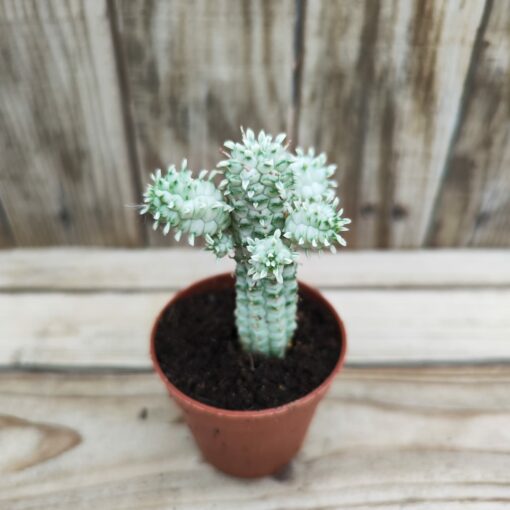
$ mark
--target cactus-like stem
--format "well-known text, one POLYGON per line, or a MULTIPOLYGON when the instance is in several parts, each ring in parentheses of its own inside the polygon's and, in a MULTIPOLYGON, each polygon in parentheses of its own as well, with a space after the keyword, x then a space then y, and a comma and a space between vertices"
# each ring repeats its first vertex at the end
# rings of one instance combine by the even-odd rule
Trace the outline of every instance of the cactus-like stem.
POLYGON ((296 263, 294 262, 283 269, 282 284, 274 280, 262 280, 255 284, 251 284, 248 274, 249 268, 246 264, 240 263, 236 264, 236 308, 235 312, 237 329, 242 346, 247 351, 279 357, 283 357, 291 342, 296 326, 297 295, 296 263))
POLYGON ((313 148, 306 153, 298 148, 295 155, 289 153, 283 143, 285 135, 281 134, 274 138, 262 132, 256 137, 252 130, 243 132, 242 143, 225 142, 227 159, 218 163, 218 169, 210 173, 203 170, 197 178, 193 178, 185 160, 179 172, 172 165, 164 177, 159 170, 152 177, 154 182, 147 187, 141 212, 153 215, 155 229, 161 225, 165 234, 171 229, 175 229, 177 238, 186 233, 192 245, 197 235, 205 236, 206 248, 220 257, 230 256, 236 259, 236 303, 235 318, 240 341, 245 350, 270 356, 282 357, 291 343, 296 326, 298 286, 296 276, 297 248, 335 251, 335 244, 346 245, 341 235, 350 221, 342 216, 334 190, 336 183, 331 179, 336 166, 326 164, 326 155, 315 155, 313 148), (224 178, 217 188, 212 181, 215 173, 224 173, 224 178))
POLYGON ((230 150, 229 158, 221 162, 218 166, 225 169, 225 179, 220 186, 225 188, 225 199, 233 209, 232 215, 233 230, 237 233, 239 243, 243 246, 247 245, 249 239, 261 238, 271 234, 277 229, 282 229, 285 222, 285 202, 286 190, 291 190, 293 175, 289 167, 292 160, 291 156, 281 144, 286 135, 279 135, 275 139, 261 132, 257 138, 251 130, 243 134, 243 143, 226 142, 225 147, 230 150))
POLYGON ((221 236, 223 231, 230 225, 230 215, 231 207, 224 201, 221 193, 210 180, 215 176, 213 172, 202 171, 197 179, 192 178, 191 173, 187 166, 187 161, 183 160, 180 171, 177 171, 174 165, 168 167, 167 174, 163 175, 159 168, 151 177, 153 183, 149 184, 144 195, 144 205, 141 210, 141 214, 150 213, 154 220, 154 230, 162 225, 164 235, 168 234, 172 227, 175 231, 175 240, 180 240, 182 234, 187 234, 189 242, 192 246, 196 236, 206 235, 209 239, 214 235, 221 236))

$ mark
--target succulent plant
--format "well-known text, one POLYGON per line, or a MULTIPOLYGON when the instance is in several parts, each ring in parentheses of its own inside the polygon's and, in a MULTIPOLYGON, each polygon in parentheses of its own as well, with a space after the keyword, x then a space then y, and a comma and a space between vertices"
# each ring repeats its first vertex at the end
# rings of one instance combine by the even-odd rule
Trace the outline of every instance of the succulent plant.
POLYGON ((336 166, 327 164, 325 154, 316 155, 312 148, 307 153, 299 149, 292 155, 284 144, 286 134, 280 134, 274 138, 262 131, 256 137, 252 130, 242 131, 242 142, 225 141, 225 160, 219 162, 216 169, 211 171, 204 170, 194 179, 185 159, 178 171, 173 164, 164 176, 159 168, 151 177, 152 181, 146 188, 141 214, 150 214, 154 221, 154 229, 161 227, 165 235, 174 230, 177 241, 185 234, 192 246, 197 236, 204 236, 206 248, 220 257, 229 256, 236 260, 236 303, 235 316, 240 342, 245 350, 270 356, 283 357, 291 342, 296 326, 298 288, 296 276, 298 249, 335 251, 335 244, 346 246, 342 234, 350 220, 344 217, 334 190, 336 184, 332 179, 336 166), (217 174, 224 176, 217 187, 213 181, 217 174))

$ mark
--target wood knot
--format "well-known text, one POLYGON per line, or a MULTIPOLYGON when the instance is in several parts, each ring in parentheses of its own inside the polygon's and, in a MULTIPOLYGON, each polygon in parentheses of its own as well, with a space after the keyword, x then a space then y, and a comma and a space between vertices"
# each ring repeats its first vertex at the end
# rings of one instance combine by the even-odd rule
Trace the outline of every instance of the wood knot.
POLYGON ((475 221, 476 228, 480 227, 484 225, 489 221, 490 217, 490 213, 486 211, 482 211, 476 216, 475 221))
POLYGON ((408 215, 408 210, 403 206, 399 204, 394 204, 391 209, 391 213, 390 213, 393 220, 398 221, 405 219, 408 215))
POLYGON ((9 415, 0 415, 0 431, 11 438, 9 442, 16 445, 14 449, 1 459, 0 464, 2 471, 13 472, 20 471, 54 458, 74 448, 82 442, 82 437, 77 431, 65 426, 36 422, 9 415))
POLYGON ((377 206, 375 204, 369 203, 365 203, 367 204, 363 204, 360 208, 360 213, 362 217, 367 217, 375 214, 377 210, 377 206))

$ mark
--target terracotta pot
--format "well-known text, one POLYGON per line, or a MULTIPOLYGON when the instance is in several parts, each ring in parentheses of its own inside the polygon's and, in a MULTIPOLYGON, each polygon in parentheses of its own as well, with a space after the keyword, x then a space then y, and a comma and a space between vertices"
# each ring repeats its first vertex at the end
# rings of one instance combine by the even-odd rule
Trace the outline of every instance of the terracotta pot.
POLYGON ((255 411, 236 411, 217 408, 199 402, 184 394, 170 382, 160 368, 155 351, 155 335, 158 323, 165 310, 178 300, 193 294, 234 287, 234 277, 229 274, 222 274, 198 282, 178 293, 163 309, 157 318, 152 329, 150 350, 154 368, 161 378, 171 396, 183 410, 185 419, 205 459, 215 467, 228 474, 240 477, 258 477, 275 473, 286 465, 300 449, 317 406, 328 390, 335 376, 342 367, 346 351, 346 334, 343 324, 331 304, 316 290, 300 282, 300 290, 327 307, 338 322, 341 347, 338 360, 332 372, 322 384, 310 393, 299 399, 278 407, 255 411))

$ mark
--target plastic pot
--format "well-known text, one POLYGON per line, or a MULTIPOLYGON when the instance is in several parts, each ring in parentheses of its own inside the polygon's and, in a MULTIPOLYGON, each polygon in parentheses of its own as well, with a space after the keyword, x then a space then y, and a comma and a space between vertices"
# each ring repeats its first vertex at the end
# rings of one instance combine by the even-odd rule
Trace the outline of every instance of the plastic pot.
POLYGON ((234 277, 227 273, 202 280, 179 292, 163 309, 158 316, 152 328, 150 350, 152 361, 155 369, 164 383, 170 395, 183 411, 185 419, 205 459, 211 464, 223 472, 240 477, 259 477, 275 473, 286 465, 300 449, 317 406, 330 387, 335 376, 342 367, 346 351, 346 334, 343 324, 332 305, 315 289, 299 282, 300 290, 327 307, 338 323, 340 334, 338 340, 341 345, 339 357, 334 368, 328 377, 315 390, 296 400, 281 406, 262 410, 250 411, 238 411, 221 409, 204 404, 191 398, 183 393, 170 382, 160 368, 155 351, 155 334, 160 318, 167 308, 177 301, 193 294, 234 287, 234 277))

